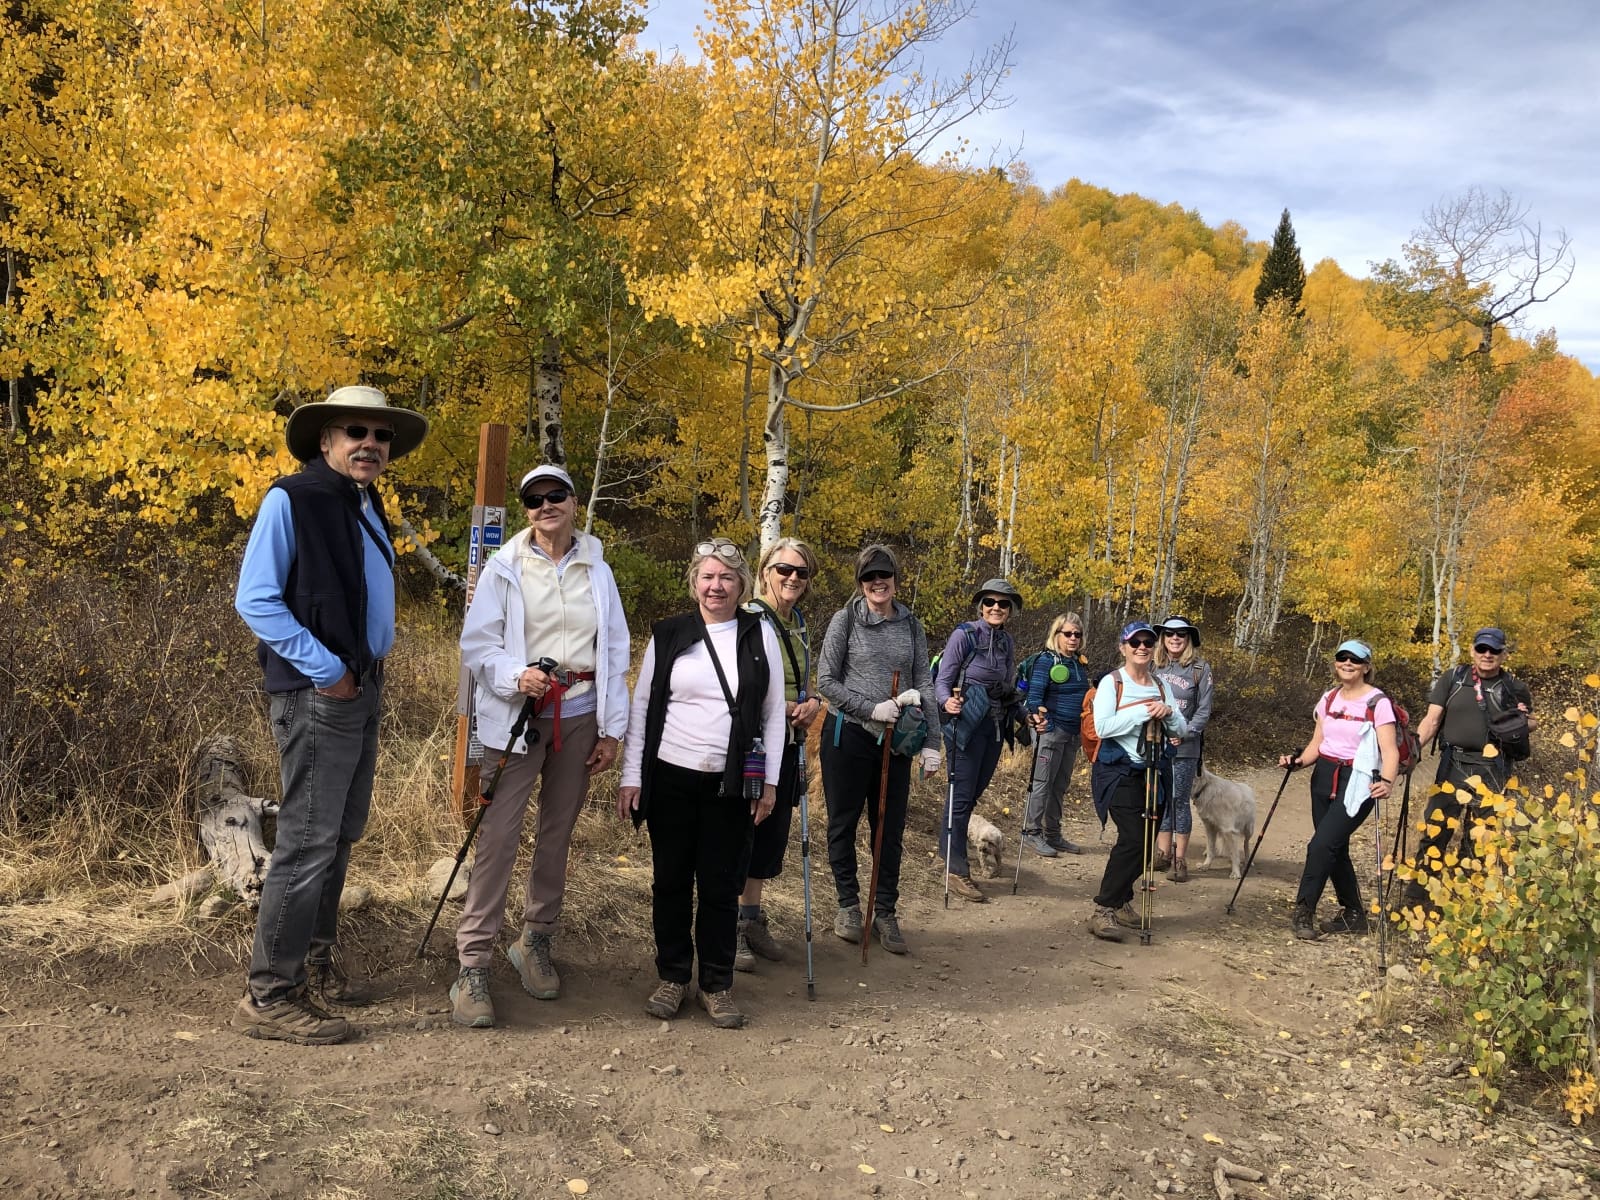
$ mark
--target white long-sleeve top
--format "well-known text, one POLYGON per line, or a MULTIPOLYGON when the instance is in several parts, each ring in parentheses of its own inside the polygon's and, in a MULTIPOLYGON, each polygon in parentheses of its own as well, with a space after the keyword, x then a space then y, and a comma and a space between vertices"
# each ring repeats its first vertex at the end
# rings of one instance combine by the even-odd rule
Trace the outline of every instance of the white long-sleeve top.
MULTIPOLYGON (((715 670, 703 642, 696 642, 673 662, 658 758, 689 770, 716 774, 724 771, 732 718, 715 670)), ((760 625, 769 678, 761 709, 767 783, 776 786, 781 770, 785 731, 784 677, 777 638, 769 622, 760 625)), ((646 648, 631 700, 629 727, 634 733, 624 744, 621 787, 637 787, 642 784, 645 722, 657 662, 653 636, 646 648)), ((739 686, 736 639, 737 619, 705 626, 731 691, 737 697, 739 686)))
MULTIPOLYGON (((1155 699, 1172 706, 1172 697, 1155 682, 1149 685, 1137 684, 1119 669, 1103 678, 1096 688, 1093 706, 1095 733, 1103 740, 1115 740, 1137 765, 1145 762, 1139 751, 1140 733, 1150 718, 1142 701, 1155 699), (1113 675, 1122 679, 1122 693, 1119 707, 1113 675)), ((1182 738, 1188 727, 1181 712, 1175 706, 1163 723, 1167 736, 1182 738)))

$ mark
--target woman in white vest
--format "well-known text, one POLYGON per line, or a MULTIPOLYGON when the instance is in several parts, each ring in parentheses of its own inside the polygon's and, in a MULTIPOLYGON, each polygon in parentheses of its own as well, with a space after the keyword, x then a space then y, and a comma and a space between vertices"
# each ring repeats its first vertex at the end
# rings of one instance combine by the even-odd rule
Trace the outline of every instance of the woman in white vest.
POLYGON ((628 722, 629 635, 616 583, 597 539, 576 531, 576 488, 562 467, 545 464, 526 473, 518 490, 529 523, 486 563, 467 613, 460 643, 464 664, 472 674, 479 735, 490 763, 511 749, 479 833, 475 860, 456 936, 460 974, 450 990, 454 1022, 482 1029, 495 1024, 488 972, 504 915, 506 889, 515 863, 523 819, 535 781, 542 779, 533 855, 527 884, 521 935, 506 951, 526 991, 537 999, 557 999, 562 984, 550 955, 562 906, 572 832, 592 778, 612 766, 628 722), (507 745, 520 712, 531 700, 537 714, 512 747, 507 745), (549 671, 533 664, 553 659, 549 671))

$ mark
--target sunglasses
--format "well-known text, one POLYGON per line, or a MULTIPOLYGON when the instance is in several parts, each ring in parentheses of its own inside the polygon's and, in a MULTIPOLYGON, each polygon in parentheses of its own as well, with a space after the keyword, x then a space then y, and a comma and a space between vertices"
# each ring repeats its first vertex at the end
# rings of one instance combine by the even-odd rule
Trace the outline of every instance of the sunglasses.
POLYGON ((1058 632, 1058 636, 1072 638, 1082 638, 1083 634, 1081 630, 1062 630, 1058 632))
POLYGON ((878 582, 886 580, 893 580, 895 577, 893 573, 884 571, 873 571, 865 574, 860 577, 859 582, 865 584, 878 582))
POLYGON ((1150 649, 1154 647, 1157 641, 1154 638, 1143 635, 1139 635, 1130 639, 1126 644, 1135 649, 1150 649))
POLYGON ((1484 644, 1480 644, 1473 647, 1474 653, 1486 655, 1498 655, 1504 651, 1484 644))
POLYGON ((1334 662, 1343 664, 1352 663, 1365 666, 1369 664, 1370 660, 1361 658, 1350 652, 1344 651, 1339 651, 1334 657, 1334 662))
POLYGON ((1170 638, 1176 638, 1187 639, 1188 635, 1186 631, 1182 630, 1168 630, 1164 632, 1164 636, 1170 638))
POLYGON ((985 596, 980 601, 980 606, 984 608, 998 608, 1008 611, 1012 608, 1012 603, 1009 599, 1000 597, 985 596))
POLYGON ((694 550, 695 557, 714 556, 732 565, 742 566, 746 560, 737 545, 729 540, 718 538, 699 543, 694 550))
POLYGON ((556 488, 546 493, 538 494, 530 493, 522 497, 524 507, 535 512, 547 502, 556 505, 563 503, 573 494, 567 488, 556 488))
POLYGON ((342 431, 351 439, 359 442, 364 440, 370 435, 380 444, 389 444, 396 434, 392 428, 382 427, 372 427, 356 424, 349 424, 344 426, 330 425, 329 428, 338 429, 342 431))
POLYGON ((807 580, 811 577, 811 570, 807 566, 784 563, 773 563, 770 568, 784 578, 796 576, 802 581, 807 580))

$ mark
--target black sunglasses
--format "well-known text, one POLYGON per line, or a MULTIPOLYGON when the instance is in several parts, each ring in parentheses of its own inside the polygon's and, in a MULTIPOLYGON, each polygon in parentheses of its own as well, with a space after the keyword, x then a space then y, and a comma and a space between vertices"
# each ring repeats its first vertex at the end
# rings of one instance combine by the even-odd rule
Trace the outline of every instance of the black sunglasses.
POLYGON ((1496 655, 1503 653, 1503 649, 1499 649, 1483 644, 1478 644, 1473 647, 1474 653, 1496 655))
POLYGON ((547 502, 556 505, 563 503, 572 495, 571 490, 561 487, 542 494, 531 493, 525 494, 522 498, 524 506, 528 509, 535 511, 539 509, 547 502))
POLYGON ((893 580, 895 577, 892 572, 880 571, 873 571, 862 575, 859 579, 859 583, 872 583, 887 580, 893 580))
POLYGON ((1335 663, 1353 663, 1365 666, 1369 664, 1370 660, 1361 658, 1350 652, 1346 651, 1341 651, 1335 654, 1334 659, 1335 663))
POLYGON ((1012 607, 1012 600, 1001 597, 986 596, 981 598, 980 603, 981 607, 986 608, 1000 608, 1004 610, 1010 610, 1012 607))
POLYGON ((1141 634, 1130 639, 1127 644, 1131 647, 1136 648, 1149 649, 1154 647, 1156 643, 1156 639, 1141 634))
POLYGON ((349 438, 358 442, 366 439, 369 434, 380 444, 388 444, 394 439, 395 432, 392 428, 382 427, 375 428, 357 424, 348 424, 344 426, 331 425, 328 427, 343 431, 349 438))
POLYGON ((775 571, 782 577, 787 578, 795 576, 802 580, 808 580, 811 576, 811 570, 807 566, 784 563, 773 563, 770 568, 775 571))
POLYGON ((1062 630, 1058 632, 1058 636, 1073 638, 1082 638, 1083 634, 1081 630, 1062 630))

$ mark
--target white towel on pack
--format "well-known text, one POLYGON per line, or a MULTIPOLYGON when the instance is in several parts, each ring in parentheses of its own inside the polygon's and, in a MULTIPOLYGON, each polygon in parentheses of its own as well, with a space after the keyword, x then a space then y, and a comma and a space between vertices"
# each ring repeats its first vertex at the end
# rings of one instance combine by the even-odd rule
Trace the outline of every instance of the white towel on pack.
POLYGON ((1350 774, 1341 799, 1347 815, 1355 817, 1363 804, 1368 801, 1374 780, 1381 771, 1381 755, 1378 743, 1376 725, 1368 722, 1364 730, 1353 760, 1350 774))

